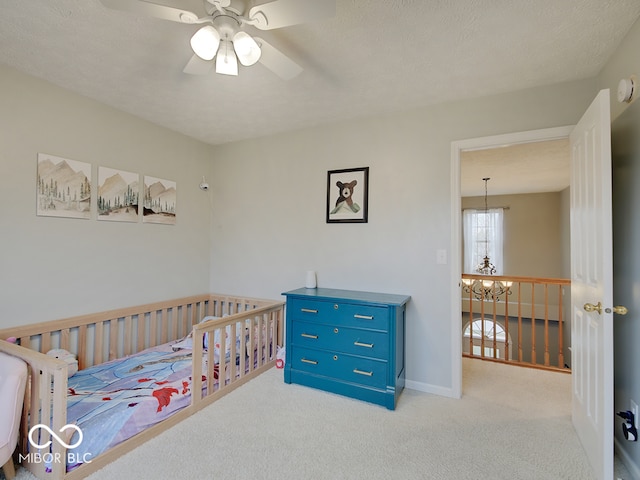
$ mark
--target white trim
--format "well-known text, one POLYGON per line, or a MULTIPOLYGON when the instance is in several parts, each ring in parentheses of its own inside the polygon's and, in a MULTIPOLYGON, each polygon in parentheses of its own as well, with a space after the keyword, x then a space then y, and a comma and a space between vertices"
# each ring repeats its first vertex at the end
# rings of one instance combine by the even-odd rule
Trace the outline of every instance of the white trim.
MULTIPOLYGON (((634 480, 640 479, 640 469, 633 459, 626 450, 619 439, 616 436, 614 439, 614 449, 615 453, 619 456, 622 463, 627 469, 632 476, 634 480)), ((623 479, 626 480, 632 480, 630 479, 623 479)))
POLYGON ((509 146, 517 144, 523 144, 541 141, 547 141, 568 138, 574 127, 572 124, 571 126, 556 127, 522 132, 518 132, 456 141, 452 142, 452 148, 455 144, 458 148, 458 152, 468 150, 481 150, 509 146))
POLYGON ((462 394, 462 328, 460 316, 461 294, 461 278, 462 274, 461 259, 461 250, 462 246, 461 235, 461 225, 462 219, 460 185, 460 155, 462 148, 460 141, 454 141, 451 145, 451 239, 450 249, 452 288, 451 301, 450 305, 452 318, 450 322, 451 328, 451 384, 451 398, 461 398, 462 394))
POLYGON ((452 289, 451 300, 451 374, 451 389, 440 389, 449 391, 448 395, 443 392, 443 395, 455 398, 460 398, 462 394, 462 347, 461 343, 462 329, 462 324, 460 320, 461 286, 461 222, 460 155, 464 150, 477 150, 494 148, 504 146, 568 138, 574 126, 557 127, 461 140, 451 142, 451 165, 450 169, 451 193, 451 243, 450 248, 452 289))
POLYGON ((447 397, 451 397, 456 398, 451 389, 437 385, 434 385, 421 382, 406 380, 405 383, 405 388, 422 392, 442 396, 447 397))

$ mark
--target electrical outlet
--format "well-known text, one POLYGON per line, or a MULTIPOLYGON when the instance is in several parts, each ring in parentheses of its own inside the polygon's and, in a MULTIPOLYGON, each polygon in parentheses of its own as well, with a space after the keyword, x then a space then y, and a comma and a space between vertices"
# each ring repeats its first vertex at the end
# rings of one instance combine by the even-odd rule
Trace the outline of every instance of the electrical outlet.
POLYGON ((634 416, 634 425, 637 429, 639 425, 638 413, 639 415, 638 406, 633 400, 630 400, 630 409, 634 416))

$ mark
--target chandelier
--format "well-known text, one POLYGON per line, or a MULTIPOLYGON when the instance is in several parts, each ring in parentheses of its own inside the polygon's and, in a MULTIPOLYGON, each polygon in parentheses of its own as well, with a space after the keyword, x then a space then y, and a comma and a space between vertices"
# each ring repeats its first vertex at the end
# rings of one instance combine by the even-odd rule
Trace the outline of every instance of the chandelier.
POLYGON ((489 280, 471 279, 466 278, 461 280, 464 291, 473 295, 478 300, 499 301, 502 295, 509 295, 512 293, 511 288, 513 282, 509 281, 489 280))
MULTIPOLYGON (((476 299, 481 300, 499 300, 499 297, 505 294, 507 295, 511 294, 511 290, 512 282, 506 281, 472 279, 462 279, 464 292, 473 294, 476 299)), ((485 255, 481 263, 477 266, 475 270, 478 274, 485 275, 494 275, 497 271, 495 265, 491 263, 488 253, 489 242, 486 221, 488 217, 488 182, 491 177, 486 177, 482 179, 485 183, 485 194, 484 198, 485 208, 485 255)))

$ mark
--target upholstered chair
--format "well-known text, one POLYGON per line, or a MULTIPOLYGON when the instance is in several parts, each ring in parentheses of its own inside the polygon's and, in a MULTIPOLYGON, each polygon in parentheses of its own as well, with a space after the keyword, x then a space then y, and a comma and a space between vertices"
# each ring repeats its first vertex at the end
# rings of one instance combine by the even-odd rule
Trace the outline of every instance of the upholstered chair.
POLYGON ((3 469, 5 477, 9 480, 15 478, 15 470, 13 460, 13 454, 16 449, 20 423, 23 407, 24 394, 27 380, 27 364, 21 360, 0 351, 0 463, 3 469))

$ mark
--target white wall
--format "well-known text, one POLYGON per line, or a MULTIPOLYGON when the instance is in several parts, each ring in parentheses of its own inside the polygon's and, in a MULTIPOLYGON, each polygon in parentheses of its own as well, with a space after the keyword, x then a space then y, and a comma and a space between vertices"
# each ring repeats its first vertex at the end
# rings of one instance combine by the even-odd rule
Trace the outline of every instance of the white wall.
POLYGON ((208 172, 212 152, 211 147, 97 103, 6 67, 0 66, 0 287, 0 328, 42 321, 207 292, 209 287, 210 221, 209 197, 197 188, 202 176, 208 172), (177 224, 173 226, 97 221, 95 213, 96 199, 94 195, 91 220, 85 220, 36 216, 36 172, 38 152, 91 163, 94 188, 97 180, 97 166, 101 165, 177 181, 177 224))
POLYGON ((420 109, 372 118, 358 119, 281 135, 240 142, 217 147, 211 177, 214 204, 211 290, 243 290, 254 295, 275 298, 282 292, 302 286, 306 269, 317 270, 319 286, 407 294, 412 296, 408 309, 407 346, 407 380, 413 388, 448 394, 452 387, 450 331, 452 314, 450 310, 452 289, 459 286, 449 266, 436 264, 436 249, 447 249, 449 260, 460 251, 451 252, 451 141, 462 139, 575 124, 596 94, 595 80, 587 80, 420 109), (326 178, 328 170, 370 166, 369 222, 365 224, 325 224, 326 178), (239 270, 237 265, 246 265, 249 269, 239 270))
POLYGON ((599 89, 609 88, 611 91, 611 115, 613 120, 629 106, 625 103, 619 103, 617 100, 617 87, 620 80, 635 75, 640 83, 640 56, 638 53, 638 47, 640 44, 640 19, 632 27, 616 51, 609 60, 597 78, 599 89))
MULTIPOLYGON (((630 305, 625 305, 631 308, 628 314, 624 317, 617 316, 614 320, 614 403, 615 411, 626 411, 630 406, 630 400, 640 401, 640 379, 637 373, 637 367, 640 357, 637 346, 640 333, 640 313, 630 305)), ((616 91, 619 80, 635 75, 640 79, 640 56, 637 49, 640 44, 640 21, 637 21, 622 43, 598 77, 599 88, 610 88, 612 92, 611 104, 612 121, 629 107, 626 103, 618 103, 616 99, 616 91)), ((622 431, 622 420, 614 416, 616 450, 623 462, 627 467, 633 479, 640 480, 640 443, 625 441, 622 431)), ((624 256, 621 261, 626 265, 633 265, 633 258, 628 257, 626 252, 614 252, 614 302, 623 297, 625 300, 632 297, 637 299, 637 288, 616 288, 619 278, 639 278, 640 274, 629 269, 616 269, 617 258, 624 256)), ((614 244, 634 244, 640 222, 636 212, 636 217, 624 223, 624 228, 614 228, 614 244), (615 234, 625 231, 629 238, 618 239, 615 234)), ((618 206, 615 201, 616 193, 614 189, 614 218, 625 218, 628 212, 624 205, 618 206)), ((629 168, 625 172, 626 179, 638 179, 638 169, 629 168)), ((630 165, 637 165, 633 161, 630 165)), ((621 190, 628 193, 626 189, 621 190)))

